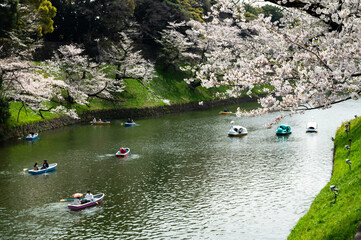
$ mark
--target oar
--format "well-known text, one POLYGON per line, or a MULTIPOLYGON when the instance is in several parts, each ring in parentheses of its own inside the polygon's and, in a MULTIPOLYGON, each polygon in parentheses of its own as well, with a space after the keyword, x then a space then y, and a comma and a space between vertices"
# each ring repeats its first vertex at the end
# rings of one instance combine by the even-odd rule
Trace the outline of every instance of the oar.
POLYGON ((74 199, 60 199, 61 202, 72 201, 74 201, 74 199))
MULTIPOLYGON (((72 201, 74 201, 74 199, 60 199, 61 202, 72 201)), ((85 199, 80 199, 83 200, 85 199)))

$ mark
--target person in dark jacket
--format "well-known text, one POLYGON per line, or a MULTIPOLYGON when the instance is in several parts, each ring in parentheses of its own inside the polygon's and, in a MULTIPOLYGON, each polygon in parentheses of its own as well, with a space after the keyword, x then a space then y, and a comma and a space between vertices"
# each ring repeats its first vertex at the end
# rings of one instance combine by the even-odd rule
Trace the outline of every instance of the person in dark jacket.
POLYGON ((44 160, 44 162, 41 169, 45 169, 49 168, 49 164, 48 164, 47 160, 44 160))

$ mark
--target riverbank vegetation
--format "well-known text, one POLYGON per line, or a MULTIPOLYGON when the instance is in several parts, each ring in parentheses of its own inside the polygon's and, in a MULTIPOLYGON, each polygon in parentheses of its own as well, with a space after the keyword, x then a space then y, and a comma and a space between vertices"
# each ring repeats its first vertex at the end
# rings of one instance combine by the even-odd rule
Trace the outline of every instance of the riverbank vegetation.
POLYGON ((345 122, 337 131, 334 143, 335 150, 333 173, 329 183, 325 186, 314 200, 309 210, 305 216, 301 218, 292 231, 288 239, 292 240, 297 239, 318 239, 323 240, 346 239, 354 239, 356 232, 361 220, 361 188, 360 184, 361 180, 361 163, 360 159, 361 151, 361 117, 350 121, 351 125, 350 133, 345 132, 345 125, 350 123, 345 122), (335 192, 331 191, 330 187, 334 185, 338 190, 337 198, 335 200, 335 192), (345 147, 346 145, 352 146, 349 152, 345 147), (351 165, 346 163, 347 158, 351 161, 351 165), (349 139, 352 140, 350 145, 349 139))

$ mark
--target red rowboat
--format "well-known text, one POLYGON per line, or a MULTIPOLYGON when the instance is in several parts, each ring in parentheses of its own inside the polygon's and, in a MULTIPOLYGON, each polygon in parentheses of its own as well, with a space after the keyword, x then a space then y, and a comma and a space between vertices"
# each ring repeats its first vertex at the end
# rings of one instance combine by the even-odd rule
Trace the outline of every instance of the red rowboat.
POLYGON ((124 153, 120 153, 122 152, 118 150, 116 154, 116 157, 125 157, 129 155, 130 153, 130 149, 129 148, 125 148, 126 152, 124 153))

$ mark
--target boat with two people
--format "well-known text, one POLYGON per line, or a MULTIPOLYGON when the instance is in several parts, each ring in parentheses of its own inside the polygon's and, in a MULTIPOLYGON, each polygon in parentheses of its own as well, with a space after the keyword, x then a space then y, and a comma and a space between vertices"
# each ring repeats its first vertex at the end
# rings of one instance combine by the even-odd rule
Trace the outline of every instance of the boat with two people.
POLYGON ((31 141, 39 139, 38 138, 38 133, 30 132, 26 137, 25 139, 28 141, 31 141))
POLYGON ((68 208, 72 210, 79 210, 97 205, 102 201, 104 197, 104 193, 97 194, 92 197, 92 200, 83 199, 79 199, 84 195, 81 193, 76 193, 71 196, 74 198, 74 202, 68 205, 68 208))
POLYGON ((119 149, 116 154, 116 157, 125 157, 129 155, 130 153, 130 148, 123 148, 123 147, 119 149))
POLYGON ((103 122, 100 118, 98 122, 95 117, 90 123, 92 125, 110 125, 110 121, 104 120, 103 122))
POLYGON ((248 133, 247 129, 245 127, 237 125, 233 125, 234 123, 234 121, 231 121, 231 127, 228 133, 228 136, 233 137, 238 137, 247 135, 248 133))
POLYGON ((33 175, 36 175, 52 171, 56 169, 58 163, 48 164, 47 160, 44 160, 43 166, 39 168, 37 163, 35 163, 33 168, 24 169, 24 170, 28 170, 29 173, 33 175))
POLYGON ((291 128, 289 125, 281 124, 282 125, 278 125, 276 132, 276 135, 281 136, 288 135, 292 133, 291 128))
POLYGON ((129 118, 128 119, 125 123, 124 121, 124 126, 127 127, 135 126, 136 124, 133 119, 129 118))

